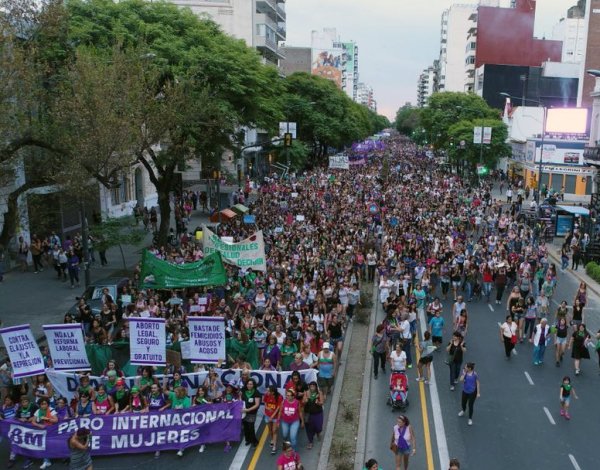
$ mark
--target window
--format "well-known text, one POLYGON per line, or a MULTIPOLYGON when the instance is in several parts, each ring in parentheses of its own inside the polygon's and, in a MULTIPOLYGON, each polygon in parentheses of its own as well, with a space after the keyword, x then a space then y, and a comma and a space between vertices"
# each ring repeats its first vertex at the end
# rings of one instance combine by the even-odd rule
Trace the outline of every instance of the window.
POLYGON ((120 181, 120 185, 116 188, 111 189, 111 196, 113 205, 116 205, 124 203, 132 199, 131 194, 131 186, 130 181, 128 176, 123 175, 120 181))
POLYGON ((474 56, 470 56, 466 58, 466 64, 468 65, 475 64, 475 58, 474 56))

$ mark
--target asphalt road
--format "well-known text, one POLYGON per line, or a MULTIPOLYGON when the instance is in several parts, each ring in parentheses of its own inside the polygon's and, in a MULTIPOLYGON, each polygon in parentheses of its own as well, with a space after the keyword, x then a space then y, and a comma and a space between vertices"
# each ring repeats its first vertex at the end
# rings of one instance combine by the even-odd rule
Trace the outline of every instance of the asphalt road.
MULTIPOLYGON (((432 408, 431 388, 415 381, 416 373, 414 369, 408 372, 411 387, 409 392, 410 404, 407 414, 416 433, 417 453, 411 460, 410 468, 441 468, 437 443, 438 437, 447 444, 449 457, 458 457, 462 464, 461 468, 495 470, 510 468, 524 468, 552 470, 565 469, 583 470, 598 468, 596 453, 597 439, 597 418, 600 414, 600 402, 596 399, 600 376, 595 352, 591 351, 591 361, 582 361, 582 374, 576 378, 569 351, 561 367, 554 365, 554 348, 551 344, 546 351, 545 364, 541 366, 532 366, 533 345, 526 343, 518 344, 511 361, 506 361, 499 337, 498 323, 503 321, 506 314, 505 305, 488 304, 481 300, 468 304, 470 324, 466 341, 468 350, 464 361, 474 361, 481 383, 481 397, 476 401, 472 427, 468 426, 466 417, 458 417, 461 396, 460 387, 450 391, 447 367, 444 363, 445 352, 434 353, 434 368, 444 431, 444 436, 436 436, 432 408), (570 375, 580 400, 571 400, 572 418, 569 422, 559 415, 559 387, 564 375, 570 375), (425 452, 426 436, 423 429, 428 424, 428 436, 431 443, 433 467, 429 467, 425 452), (426 415, 423 414, 420 386, 426 389, 426 415)), ((367 458, 376 458, 384 469, 393 468, 393 456, 389 449, 389 437, 398 412, 392 412, 385 402, 388 391, 388 377, 380 376, 378 381, 372 380, 367 429, 367 458)), ((554 301, 566 299, 570 305, 579 282, 568 273, 560 274, 554 301)), ((591 292, 585 314, 590 332, 595 333, 600 327, 600 300, 591 292)), ((445 301, 444 310, 445 325, 451 325, 451 301, 445 301)), ((444 341, 450 340, 451 327, 446 326, 444 341)), ((379 308, 377 320, 383 320, 383 314, 379 308)), ((557 304, 553 302, 551 312, 555 311, 557 304)))

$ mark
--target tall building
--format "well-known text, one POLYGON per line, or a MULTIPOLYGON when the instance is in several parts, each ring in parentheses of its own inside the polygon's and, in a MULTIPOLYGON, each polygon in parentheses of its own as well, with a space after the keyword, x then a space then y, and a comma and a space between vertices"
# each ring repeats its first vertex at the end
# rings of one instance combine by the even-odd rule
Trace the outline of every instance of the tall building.
POLYGON ((591 70, 599 70, 600 68, 600 29, 600 0, 587 0, 585 4, 586 42, 586 52, 580 72, 580 82, 581 84, 578 95, 578 103, 583 107, 591 108, 593 104, 593 100, 592 93, 594 92, 595 80, 593 76, 589 75, 586 71, 591 70))
POLYGON ((417 107, 423 107, 427 106, 427 102, 429 98, 434 92, 436 88, 436 67, 433 65, 425 69, 420 75, 418 80, 417 93, 417 107))
POLYGON ((343 42, 338 35, 335 28, 325 28, 321 31, 313 30, 311 34, 312 64, 311 68, 312 74, 321 76, 335 82, 337 86, 345 92, 353 100, 357 100, 358 76, 358 46, 353 42, 343 42))
POLYGON ((471 16, 477 11, 477 5, 473 4, 454 4, 443 12, 441 22, 440 50, 438 78, 438 91, 461 92, 465 90, 465 52, 469 46, 467 39, 469 30, 472 26, 471 16))
POLYGON ((377 112, 377 104, 374 98, 373 87, 361 82, 357 84, 357 96, 355 101, 365 106, 372 111, 377 112))
POLYGON ((567 17, 562 19, 554 26, 552 34, 552 39, 563 42, 562 51, 561 62, 566 63, 582 63, 585 53, 587 34, 587 24, 580 9, 573 6, 569 11, 567 17))
POLYGON ((476 71, 485 64, 508 65, 531 67, 539 67, 545 61, 560 62, 562 54, 562 41, 538 39, 533 36, 536 8, 536 0, 510 0, 509 7, 503 1, 482 1, 471 18, 477 25, 469 29, 467 41, 470 47, 466 50, 465 59, 467 81, 465 89, 474 91, 481 90, 483 77, 477 75, 476 71))
POLYGON ((225 33, 244 40, 248 46, 256 48, 262 56, 265 62, 278 66, 283 56, 279 43, 286 40, 286 25, 285 0, 169 0, 178 6, 190 8, 192 12, 200 16, 205 15, 220 25, 225 33))
POLYGON ((310 47, 300 47, 284 46, 281 48, 284 58, 280 62, 280 69, 281 73, 287 76, 297 72, 304 72, 309 74, 311 73, 312 51, 310 47))

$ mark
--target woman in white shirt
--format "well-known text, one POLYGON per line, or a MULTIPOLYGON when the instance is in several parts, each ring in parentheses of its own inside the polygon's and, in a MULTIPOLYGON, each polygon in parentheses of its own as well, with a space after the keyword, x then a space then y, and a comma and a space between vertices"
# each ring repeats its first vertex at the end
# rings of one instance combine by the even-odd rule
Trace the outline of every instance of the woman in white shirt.
POLYGON ((395 349, 390 353, 389 358, 390 367, 392 371, 405 372, 406 368, 407 357, 405 353, 402 348, 402 342, 398 341, 396 344, 395 349))
POLYGON ((516 343, 516 339, 517 323, 513 321, 512 316, 507 314, 506 320, 500 327, 500 338, 504 345, 506 358, 508 360, 510 360, 512 351, 516 343))

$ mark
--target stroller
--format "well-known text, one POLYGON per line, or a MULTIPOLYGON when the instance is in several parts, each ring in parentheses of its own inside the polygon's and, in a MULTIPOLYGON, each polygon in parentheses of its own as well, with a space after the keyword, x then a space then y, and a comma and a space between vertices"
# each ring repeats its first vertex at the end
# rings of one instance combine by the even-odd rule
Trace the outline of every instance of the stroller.
POLYGON ((405 372, 397 371, 393 371, 390 377, 389 388, 389 396, 387 402, 388 405, 392 407, 392 411, 397 409, 403 412, 406 410, 409 404, 408 397, 408 379, 405 372))

